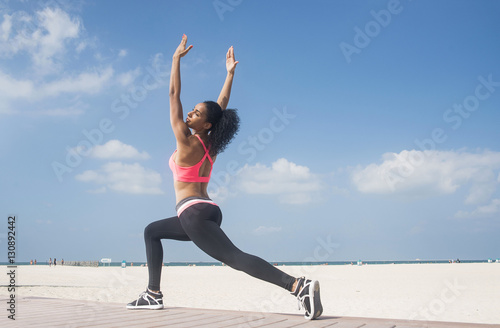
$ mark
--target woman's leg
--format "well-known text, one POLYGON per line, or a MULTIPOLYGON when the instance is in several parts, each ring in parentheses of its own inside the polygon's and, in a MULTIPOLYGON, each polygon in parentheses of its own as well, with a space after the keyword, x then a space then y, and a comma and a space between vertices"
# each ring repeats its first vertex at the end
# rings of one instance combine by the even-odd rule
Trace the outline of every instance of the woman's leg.
POLYGON ((202 250, 212 257, 228 265, 233 268, 244 272, 252 276, 279 286, 292 292, 292 287, 296 279, 271 265, 271 264, 260 258, 243 252, 234 245, 220 227, 222 219, 222 215, 218 206, 207 204, 196 204, 184 210, 180 216, 180 223, 189 238, 202 250))
POLYGON ((161 242, 161 239, 171 239, 183 241, 189 241, 190 239, 179 222, 179 218, 177 216, 153 222, 146 227, 144 231, 144 237, 146 248, 147 262, 148 266, 149 278, 148 288, 153 291, 160 291, 160 286, 163 256, 163 250, 161 242))

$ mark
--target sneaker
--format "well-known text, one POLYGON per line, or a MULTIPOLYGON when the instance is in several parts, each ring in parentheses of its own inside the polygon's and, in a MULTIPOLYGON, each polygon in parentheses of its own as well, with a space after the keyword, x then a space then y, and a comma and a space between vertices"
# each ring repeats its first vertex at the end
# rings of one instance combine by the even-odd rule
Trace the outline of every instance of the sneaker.
POLYGON ((320 289, 319 282, 315 280, 307 280, 303 277, 300 277, 295 290, 292 295, 296 296, 299 302, 299 309, 303 308, 305 311, 304 317, 308 320, 312 320, 318 318, 322 314, 323 310, 320 298, 320 289))
POLYGON ((126 309, 150 309, 154 310, 159 309, 163 309, 163 299, 162 301, 163 296, 161 292, 155 293, 147 289, 145 292, 141 293, 138 299, 131 302, 127 304, 126 309))

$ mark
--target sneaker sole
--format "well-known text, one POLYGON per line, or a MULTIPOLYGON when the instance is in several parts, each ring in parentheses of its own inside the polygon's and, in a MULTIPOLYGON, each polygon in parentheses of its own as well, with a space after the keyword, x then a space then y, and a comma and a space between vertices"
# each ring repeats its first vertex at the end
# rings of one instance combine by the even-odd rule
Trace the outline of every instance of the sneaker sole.
POLYGON ((159 310, 164 308, 164 306, 162 305, 149 305, 137 306, 127 305, 126 308, 130 310, 159 310))
POLYGON ((322 314, 323 310, 323 309, 320 298, 320 288, 319 281, 315 281, 317 280, 311 282, 310 291, 310 297, 311 311, 312 315, 309 317, 304 317, 309 320, 313 320, 317 318, 322 314))

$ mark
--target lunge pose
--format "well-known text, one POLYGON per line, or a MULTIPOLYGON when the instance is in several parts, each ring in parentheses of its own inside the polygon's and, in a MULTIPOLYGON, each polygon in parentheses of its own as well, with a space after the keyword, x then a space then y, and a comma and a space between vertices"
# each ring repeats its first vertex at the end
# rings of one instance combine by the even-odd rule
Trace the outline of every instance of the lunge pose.
POLYGON ((187 115, 185 121, 180 97, 181 86, 180 71, 180 60, 191 50, 192 46, 186 48, 187 38, 184 34, 173 56, 170 80, 170 121, 176 140, 177 146, 168 163, 173 173, 177 216, 150 223, 144 230, 149 278, 147 290, 140 295, 138 299, 126 305, 128 309, 163 309, 163 296, 160 290, 160 285, 163 257, 162 239, 170 239, 193 242, 202 250, 215 259, 257 278, 282 287, 298 298, 304 309, 306 319, 314 319, 320 316, 323 309, 320 301, 319 282, 302 277, 296 278, 289 275, 260 258, 243 252, 235 246, 221 229, 222 214, 220 208, 208 197, 207 188, 214 163, 217 157, 233 139, 239 127, 239 118, 235 109, 226 109, 229 101, 235 69, 238 63, 235 59, 233 47, 229 48, 226 57, 227 76, 217 102, 207 101, 197 104, 187 115))

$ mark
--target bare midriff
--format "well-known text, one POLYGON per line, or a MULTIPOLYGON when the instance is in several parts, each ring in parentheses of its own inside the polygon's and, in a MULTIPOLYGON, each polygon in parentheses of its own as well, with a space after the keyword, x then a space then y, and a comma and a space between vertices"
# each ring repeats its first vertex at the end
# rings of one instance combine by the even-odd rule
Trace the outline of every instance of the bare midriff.
POLYGON ((176 198, 176 203, 188 197, 198 197, 209 198, 207 190, 208 183, 195 182, 190 182, 174 181, 174 187, 176 198))

